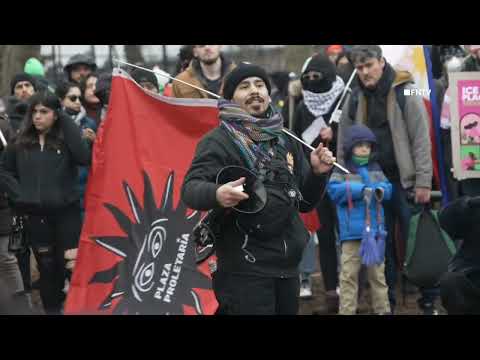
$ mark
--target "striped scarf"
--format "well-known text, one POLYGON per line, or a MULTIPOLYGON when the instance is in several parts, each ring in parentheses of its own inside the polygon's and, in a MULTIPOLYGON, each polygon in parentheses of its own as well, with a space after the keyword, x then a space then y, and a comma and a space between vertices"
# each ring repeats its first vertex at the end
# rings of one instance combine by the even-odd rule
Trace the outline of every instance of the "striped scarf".
POLYGON ((221 127, 225 129, 239 149, 250 170, 255 170, 258 158, 272 158, 270 141, 279 137, 282 132, 283 126, 283 119, 279 113, 273 113, 266 118, 257 118, 249 114, 239 106, 231 102, 221 99, 218 103, 220 113, 221 127))

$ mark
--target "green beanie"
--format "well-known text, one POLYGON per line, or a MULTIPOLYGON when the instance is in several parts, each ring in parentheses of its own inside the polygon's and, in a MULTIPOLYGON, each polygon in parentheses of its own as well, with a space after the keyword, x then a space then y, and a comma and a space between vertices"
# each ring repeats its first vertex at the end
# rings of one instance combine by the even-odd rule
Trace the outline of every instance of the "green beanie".
POLYGON ((24 67, 24 72, 30 75, 43 77, 45 74, 43 66, 41 62, 37 59, 32 57, 27 60, 24 67))

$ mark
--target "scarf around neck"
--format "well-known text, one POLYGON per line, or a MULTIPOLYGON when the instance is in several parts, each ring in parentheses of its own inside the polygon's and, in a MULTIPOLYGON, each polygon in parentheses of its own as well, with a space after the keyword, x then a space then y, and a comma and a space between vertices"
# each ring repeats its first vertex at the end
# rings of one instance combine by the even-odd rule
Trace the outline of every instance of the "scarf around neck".
POLYGON ((368 164, 370 156, 358 156, 352 155, 352 159, 353 163, 359 166, 363 166, 368 164))
POLYGON ((220 126, 227 132, 239 149, 249 168, 254 170, 260 158, 272 158, 270 141, 276 139, 282 134, 283 124, 283 120, 280 114, 274 112, 270 109, 267 118, 258 118, 249 114, 238 105, 223 99, 218 102, 220 112, 219 116, 221 121, 220 126))
POLYGON ((314 93, 306 90, 302 90, 303 98, 305 104, 308 110, 317 118, 324 115, 328 113, 331 108, 344 89, 345 85, 342 79, 337 75, 336 80, 333 84, 331 89, 327 92, 323 93, 314 93))

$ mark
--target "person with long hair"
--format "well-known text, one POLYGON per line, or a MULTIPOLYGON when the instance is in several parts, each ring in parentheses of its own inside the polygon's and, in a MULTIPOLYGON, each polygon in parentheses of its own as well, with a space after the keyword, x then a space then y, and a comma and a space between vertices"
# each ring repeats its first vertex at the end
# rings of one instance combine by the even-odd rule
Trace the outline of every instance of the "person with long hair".
POLYGON ((24 217, 25 235, 32 248, 39 267, 40 277, 40 294, 44 309, 47 314, 61 314, 65 295, 63 291, 66 274, 74 268, 81 226, 79 199, 79 194, 76 188, 79 165, 88 166, 91 160, 91 148, 87 139, 82 139, 81 130, 68 115, 63 112, 60 100, 52 93, 42 92, 31 97, 23 127, 15 141, 7 147, 0 169, 0 191, 7 192, 14 205, 16 212, 24 217))
MULTIPOLYGON (((82 137, 89 140, 93 143, 96 137, 97 125, 94 119, 88 117, 84 108, 81 104, 81 98, 82 98, 80 86, 77 83, 67 82, 58 86, 56 90, 56 94, 60 99, 63 109, 67 115, 69 115, 80 128, 82 132, 82 137)), ((84 210, 84 198, 89 169, 90 168, 83 166, 79 166, 79 175, 77 187, 80 194, 80 202, 82 218, 83 220, 84 210)))

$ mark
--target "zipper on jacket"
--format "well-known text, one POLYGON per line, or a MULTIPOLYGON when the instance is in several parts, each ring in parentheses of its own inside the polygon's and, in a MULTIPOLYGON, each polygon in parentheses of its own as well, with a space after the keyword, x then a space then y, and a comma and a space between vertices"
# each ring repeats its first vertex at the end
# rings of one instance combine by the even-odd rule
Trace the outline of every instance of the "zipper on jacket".
POLYGON ((287 245, 285 239, 283 239, 284 247, 285 258, 287 255, 287 245))

